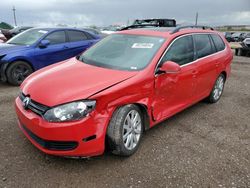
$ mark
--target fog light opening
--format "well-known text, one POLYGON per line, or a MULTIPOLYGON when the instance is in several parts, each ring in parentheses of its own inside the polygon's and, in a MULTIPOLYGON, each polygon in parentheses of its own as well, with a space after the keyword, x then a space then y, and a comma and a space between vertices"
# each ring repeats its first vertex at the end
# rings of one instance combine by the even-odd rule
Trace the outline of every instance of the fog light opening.
POLYGON ((96 135, 91 135, 93 136, 90 136, 86 138, 83 139, 83 142, 87 142, 92 140, 95 139, 96 139, 96 135))

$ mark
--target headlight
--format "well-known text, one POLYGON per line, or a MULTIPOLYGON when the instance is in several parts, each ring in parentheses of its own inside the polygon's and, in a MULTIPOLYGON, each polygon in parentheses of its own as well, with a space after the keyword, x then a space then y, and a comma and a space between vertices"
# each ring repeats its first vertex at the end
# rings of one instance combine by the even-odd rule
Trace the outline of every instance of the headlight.
POLYGON ((78 102, 74 102, 66 104, 59 106, 53 108, 48 110, 44 115, 44 119, 45 119, 50 122, 58 122, 73 121, 78 120, 88 115, 95 107, 96 101, 76 101, 78 102))

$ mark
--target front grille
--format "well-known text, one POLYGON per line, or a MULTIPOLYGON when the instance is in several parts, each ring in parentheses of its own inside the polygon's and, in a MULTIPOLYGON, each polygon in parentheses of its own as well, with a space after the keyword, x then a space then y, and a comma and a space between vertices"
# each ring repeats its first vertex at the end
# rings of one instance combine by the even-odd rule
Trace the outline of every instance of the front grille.
MULTIPOLYGON (((26 109, 29 109, 35 113, 41 116, 49 109, 49 107, 41 104, 31 99, 28 105, 27 107, 26 105, 26 109)), ((27 96, 26 96, 22 93, 21 92, 20 97, 19 95, 21 101, 23 102, 24 100, 27 96)))
POLYGON ((25 131, 32 139, 33 140, 37 143, 42 147, 49 150, 60 151, 66 151, 75 149, 78 145, 78 142, 74 141, 51 141, 45 140, 37 136, 33 133, 27 128, 25 126, 21 125, 22 127, 25 131))

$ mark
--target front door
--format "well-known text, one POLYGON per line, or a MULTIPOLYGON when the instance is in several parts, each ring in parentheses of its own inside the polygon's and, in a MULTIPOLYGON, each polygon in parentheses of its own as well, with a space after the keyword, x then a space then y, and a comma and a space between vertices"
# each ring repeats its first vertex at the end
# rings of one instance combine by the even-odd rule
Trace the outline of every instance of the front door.
POLYGON ((40 48, 39 45, 35 48, 33 55, 34 62, 38 63, 40 68, 65 60, 71 57, 73 57, 68 55, 69 50, 70 50, 67 42, 66 41, 66 36, 64 31, 56 31, 52 33, 51 33, 43 39, 45 40, 49 40, 50 42, 50 44, 46 47, 40 48))
POLYGON ((172 61, 178 63, 181 67, 181 71, 177 73, 172 73, 156 74, 155 79, 155 94, 153 104, 153 115, 155 120, 159 121, 168 117, 180 111, 192 103, 192 101, 196 87, 196 78, 197 70, 196 63, 193 62, 194 58, 194 48, 192 36, 188 35, 189 36, 182 36, 174 41, 163 57, 159 65, 159 68, 163 63, 167 63, 167 61, 172 61))

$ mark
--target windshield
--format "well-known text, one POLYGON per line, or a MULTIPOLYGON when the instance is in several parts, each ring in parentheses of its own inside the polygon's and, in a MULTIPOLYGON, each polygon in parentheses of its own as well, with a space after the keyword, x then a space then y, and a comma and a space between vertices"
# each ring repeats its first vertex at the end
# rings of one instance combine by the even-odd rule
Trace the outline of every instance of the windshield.
POLYGON ((24 45, 31 45, 33 44, 38 40, 45 34, 48 32, 48 31, 40 29, 33 29, 25 31, 24 32, 17 35, 9 40, 8 41, 7 43, 9 44, 24 45))
POLYGON ((96 66, 107 68, 123 70, 140 70, 146 67, 165 40, 159 37, 154 37, 134 35, 114 34, 105 38, 99 42, 94 46, 88 50, 79 57, 79 60, 84 62, 84 63, 96 66))

